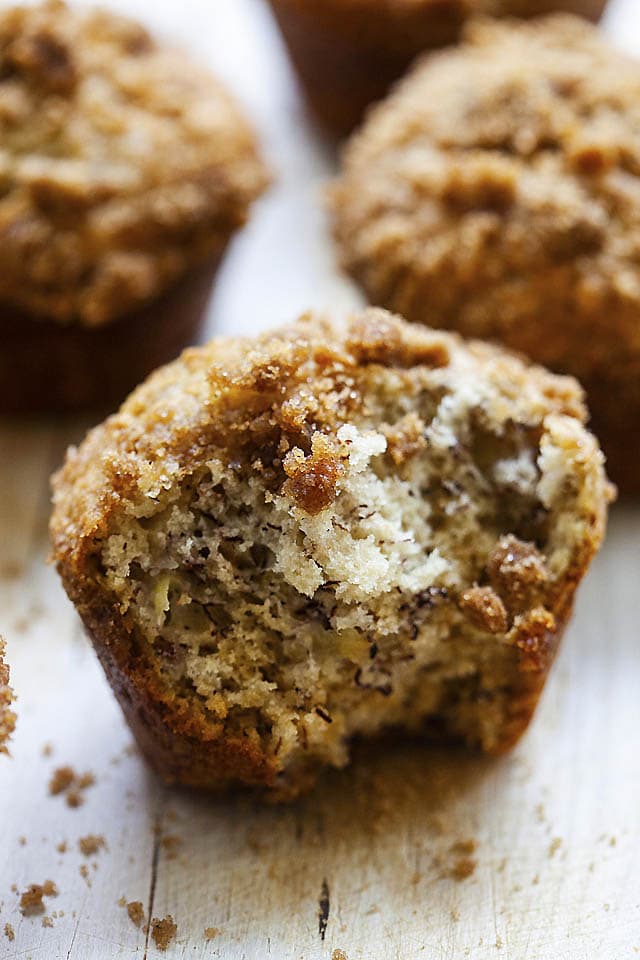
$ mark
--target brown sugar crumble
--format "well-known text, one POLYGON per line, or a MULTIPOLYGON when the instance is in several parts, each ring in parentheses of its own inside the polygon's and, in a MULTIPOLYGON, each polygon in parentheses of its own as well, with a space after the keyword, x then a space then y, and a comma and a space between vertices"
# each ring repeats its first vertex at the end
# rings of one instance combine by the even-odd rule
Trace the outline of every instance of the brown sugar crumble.
POLYGON ((80 851, 84 856, 88 857, 97 853, 101 850, 106 848, 106 841, 102 835, 97 835, 89 834, 88 836, 82 837, 78 840, 78 846, 80 851))
POLYGON ((49 793, 52 795, 57 795, 67 790, 73 783, 75 779, 75 774, 73 768, 69 766, 62 766, 54 771, 49 783, 49 793))
POLYGON ((333 503, 337 495, 338 485, 343 469, 340 458, 330 441, 324 435, 316 434, 312 440, 312 452, 306 459, 301 449, 295 448, 288 453, 283 463, 284 470, 289 480, 287 487, 298 506, 311 515, 315 515, 333 503))
POLYGON ((56 885, 50 879, 41 884, 32 884, 21 894, 19 906, 23 916, 33 916, 44 912, 44 905, 43 898, 57 896, 58 892, 56 885))
POLYGON ((151 922, 151 935, 157 947, 160 951, 165 951, 175 937, 177 932, 177 925, 170 914, 164 918, 160 919, 154 918, 151 922))
POLYGON ((488 570, 492 584, 507 606, 514 613, 522 611, 535 597, 535 593, 547 581, 547 574, 543 558, 533 543, 524 542, 512 535, 507 535, 500 538, 489 559, 488 570))
POLYGON ((504 633, 508 628, 507 614, 503 602, 491 587, 483 587, 475 586, 463 593, 460 602, 460 606, 472 623, 480 628, 488 631, 493 634, 504 633))

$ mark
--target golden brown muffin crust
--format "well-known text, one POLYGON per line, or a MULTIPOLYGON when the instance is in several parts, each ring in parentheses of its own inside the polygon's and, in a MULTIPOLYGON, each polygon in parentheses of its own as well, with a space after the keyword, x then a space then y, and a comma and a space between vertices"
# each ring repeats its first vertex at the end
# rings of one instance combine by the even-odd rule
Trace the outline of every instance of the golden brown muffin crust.
POLYGON ((6 744, 14 729, 15 725, 15 714, 9 709, 13 700, 13 696, 12 691, 9 685, 9 668, 3 659, 5 652, 5 643, 0 636, 0 753, 6 753, 7 749, 6 744))
POLYGON ((254 136, 235 104, 215 79, 180 52, 156 43, 137 22, 98 9, 80 11, 52 0, 34 6, 5 8, 0 13, 0 299, 37 315, 92 326, 101 325, 158 295, 194 265, 219 257, 232 231, 245 221, 249 204, 266 185, 265 170, 257 155, 254 136))
MULTIPOLYGON (((401 645, 415 642, 421 630, 451 632, 445 656, 456 658, 456 644, 482 638, 483 660, 497 657, 494 693, 476 696, 473 670, 461 655, 462 681, 444 681, 443 729, 495 753, 506 749, 525 729, 543 685, 577 585, 603 535, 608 491, 596 442, 581 425, 585 415, 579 386, 487 345, 408 325, 381 310, 368 310, 340 329, 313 316, 253 340, 219 340, 185 353, 179 361, 156 372, 116 413, 71 451, 54 482, 53 555, 66 588, 94 640, 96 650, 144 752, 166 779, 218 789, 240 782, 290 796, 312 782, 320 764, 308 738, 330 736, 326 763, 346 763, 341 738, 349 735, 340 712, 348 703, 366 731, 384 702, 393 722, 404 723, 402 686, 395 692, 382 664, 397 656, 397 675, 411 677, 411 649, 403 662, 401 645), (441 563, 431 539, 413 554, 416 536, 393 528, 392 512, 400 504, 417 531, 428 515, 435 531, 449 526, 467 501, 452 479, 438 492, 439 457, 453 464, 467 462, 474 477, 491 476, 523 515, 517 521, 500 502, 498 518, 478 520, 481 543, 451 548, 474 554, 467 573, 452 573, 454 587, 427 586, 441 563), (347 669, 346 691, 309 707, 303 719, 297 691, 307 680, 279 684, 270 679, 300 643, 338 645, 324 665, 329 672, 347 669), (195 569, 195 592, 222 578, 226 560, 251 583, 248 615, 236 629, 231 622, 244 599, 208 599, 209 617, 176 627, 190 602, 186 596, 172 608, 172 581, 195 569), (367 531, 380 483, 388 483, 379 546, 392 559, 384 574, 379 559, 344 560, 350 550, 375 550, 375 536, 367 531), (233 669, 230 695, 211 682, 211 664, 228 641, 228 657, 247 657, 233 669), (140 544, 147 535, 162 544, 158 557, 142 560, 152 577, 131 575, 127 551, 141 559, 140 544), (194 674, 183 675, 178 647, 203 626, 205 638, 191 662, 194 674), (312 529, 327 571, 321 577, 300 545, 312 529), (282 747, 293 729, 277 698, 294 704, 299 745, 282 747), (536 529, 547 553, 522 536, 495 535, 513 527, 536 529), (218 547, 208 545, 203 528, 230 529, 218 547), (510 452, 511 443, 533 445, 531 464, 510 452), (264 589, 260 581, 269 551, 279 558, 264 589), (339 512, 350 483, 358 514, 339 512), (294 617, 293 634, 276 647, 286 617, 294 617), (173 548, 188 542, 189 559, 173 561, 173 548), (449 417, 470 435, 460 442, 450 432, 449 417), (194 495, 203 512, 192 528, 189 511, 194 495), (480 710, 499 694, 504 707, 490 706, 484 722, 480 710), (380 458, 375 469, 362 473, 372 450, 380 458), (434 477, 422 488, 424 466, 430 464, 434 477), (432 397, 442 414, 427 419, 432 397), (264 615, 269 625, 265 635, 255 624, 264 615), (235 556, 237 543, 245 543, 250 553, 235 556), (252 665, 259 656, 265 658, 257 676, 252 665), (271 719, 254 713, 264 703, 271 719), (268 604, 281 604, 280 621, 268 604), (519 492, 532 482, 535 496, 519 492), (264 682, 275 684, 264 701, 264 682), (348 625, 365 616, 359 631, 348 625), (212 468, 212 488, 202 478, 212 468)), ((425 701, 414 719, 438 712, 425 701)), ((492 510, 493 494, 485 492, 482 510, 492 510)))

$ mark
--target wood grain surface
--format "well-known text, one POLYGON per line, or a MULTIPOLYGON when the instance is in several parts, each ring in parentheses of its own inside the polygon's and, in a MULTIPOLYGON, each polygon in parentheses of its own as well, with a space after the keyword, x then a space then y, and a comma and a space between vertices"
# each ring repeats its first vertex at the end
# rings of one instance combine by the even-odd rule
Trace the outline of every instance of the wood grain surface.
MULTIPOLYGON (((581 591, 577 610, 531 730, 512 754, 498 761, 396 740, 359 749, 349 770, 328 775, 314 794, 291 808, 264 808, 245 798, 222 801, 162 787, 140 759, 73 610, 47 561, 48 478, 69 443, 79 440, 88 422, 0 421, 0 632, 6 636, 19 717, 10 760, 0 756, 0 957, 12 960, 96 960, 137 957, 320 960, 627 960, 640 954, 640 506, 615 506, 606 543, 581 591), (52 772, 65 764, 96 777, 75 809, 48 791, 52 772), (174 917, 178 932, 164 953, 117 901, 141 901, 146 918, 174 917), (49 878, 59 894, 44 900, 44 914, 22 917, 18 894, 49 878), (106 847, 87 857, 77 845, 86 835, 103 835, 106 847)), ((181 4, 122 0, 117 6, 156 24, 160 31, 190 45, 225 77, 256 120, 277 181, 230 255, 211 306, 209 332, 251 331, 288 319, 311 305, 339 313, 359 302, 351 286, 336 273, 318 198, 335 159, 306 119, 273 28, 259 0, 183 0, 181 4)), ((612 5, 606 26, 622 44, 640 49, 640 3, 620 0, 612 5)))

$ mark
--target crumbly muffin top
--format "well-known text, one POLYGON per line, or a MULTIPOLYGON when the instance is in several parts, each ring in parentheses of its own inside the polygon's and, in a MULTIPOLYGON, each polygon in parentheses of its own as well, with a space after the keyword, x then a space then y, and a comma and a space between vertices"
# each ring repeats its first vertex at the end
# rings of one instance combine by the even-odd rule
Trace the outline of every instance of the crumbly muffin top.
POLYGON ((13 731, 15 723, 15 716, 9 708, 13 698, 11 689, 9 686, 9 669, 3 660, 5 649, 5 645, 1 636, 0 638, 0 753, 6 752, 6 742, 13 731))
MULTIPOLYGON (((508 408, 510 422, 537 425, 554 414, 571 421, 584 435, 585 449, 593 440, 582 426, 586 416, 580 386, 570 378, 555 376, 496 347, 407 324, 385 311, 371 309, 350 319, 344 331, 311 314, 289 327, 253 339, 216 339, 203 347, 187 350, 180 359, 158 370, 128 398, 118 413, 90 432, 79 448, 70 448, 65 465, 54 480, 55 508, 52 525, 55 552, 76 562, 91 549, 92 538, 117 514, 142 515, 202 463, 221 457, 232 474, 245 471, 260 476, 265 489, 280 490, 283 486, 304 511, 313 514, 330 503, 339 482, 341 463, 334 447, 319 435, 336 435, 341 426, 356 419, 361 424, 383 420, 387 391, 398 397, 424 377, 431 390, 463 394, 465 408, 473 404, 474 389, 482 421, 500 431, 508 408), (384 389, 377 381, 386 370, 384 389)), ((412 430, 409 420, 388 442, 389 455, 399 464, 421 446, 420 431, 412 430)))
POLYGON ((35 6, 7 8, 0 12, 0 299, 36 315, 91 326, 101 325, 157 295, 194 265, 220 255, 231 232, 245 221, 248 206, 266 184, 265 171, 257 155, 254 136, 233 101, 207 71, 191 63, 183 53, 157 44, 136 22, 99 10, 77 11, 56 0, 35 6))
POLYGON ((615 368, 619 375, 640 357, 640 64, 612 49, 595 29, 577 18, 557 16, 530 23, 477 22, 468 27, 462 47, 426 57, 385 102, 373 110, 367 123, 346 148, 342 175, 330 195, 336 232, 345 266, 362 284, 373 301, 400 311, 409 319, 456 328, 467 335, 498 338, 544 363, 584 377, 615 368))

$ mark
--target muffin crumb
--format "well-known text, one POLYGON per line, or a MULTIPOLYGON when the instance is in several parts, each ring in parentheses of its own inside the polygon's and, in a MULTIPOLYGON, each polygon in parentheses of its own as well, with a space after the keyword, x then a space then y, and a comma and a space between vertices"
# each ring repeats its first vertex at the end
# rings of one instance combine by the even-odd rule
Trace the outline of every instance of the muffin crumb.
POLYGON ((177 858, 179 850, 182 844, 182 838, 176 835, 164 835, 161 839, 161 845, 165 851, 167 860, 174 860, 177 858))
POLYGON ((86 772, 80 775, 77 774, 72 766, 67 765, 54 769, 49 785, 49 794, 54 795, 64 794, 67 805, 72 808, 76 808, 82 805, 85 799, 84 791, 95 783, 95 776, 90 772, 86 772))
POLYGON ((119 905, 126 908, 129 918, 133 922, 135 926, 139 927, 144 923, 145 917, 144 907, 141 901, 133 901, 127 902, 123 896, 118 902, 119 905))
POLYGON ((78 840, 78 846, 81 853, 86 857, 93 855, 106 848, 106 841, 102 835, 97 835, 89 834, 88 836, 82 837, 78 840))
POLYGON ((67 790, 75 781, 75 773, 72 767, 68 766, 65 766, 55 769, 49 784, 49 791, 51 795, 57 795, 67 790))
POLYGON ((472 855, 477 848, 477 842, 473 839, 467 839, 462 841, 458 841, 450 847, 450 854, 454 855, 454 860, 449 872, 449 876, 456 881, 460 882, 468 878, 473 875, 477 866, 477 861, 472 855))
POLYGON ((151 922, 151 936, 158 949, 164 952, 168 947, 175 937, 177 932, 177 926, 170 914, 161 919, 154 918, 151 922))
POLYGON ((58 891, 55 884, 50 880, 46 880, 43 885, 37 884, 32 884, 21 894, 19 904, 20 910, 23 916, 33 916, 44 912, 45 906, 43 901, 43 897, 53 897, 58 895, 58 891))

